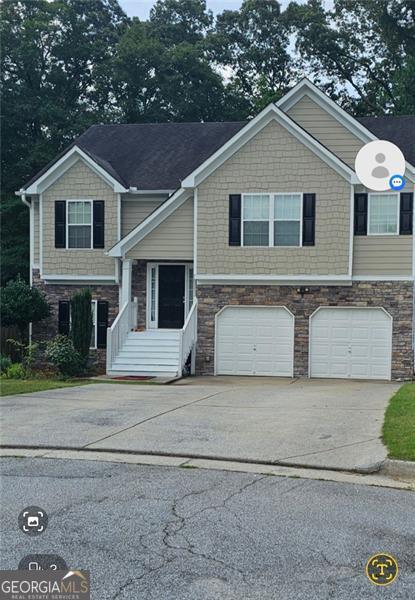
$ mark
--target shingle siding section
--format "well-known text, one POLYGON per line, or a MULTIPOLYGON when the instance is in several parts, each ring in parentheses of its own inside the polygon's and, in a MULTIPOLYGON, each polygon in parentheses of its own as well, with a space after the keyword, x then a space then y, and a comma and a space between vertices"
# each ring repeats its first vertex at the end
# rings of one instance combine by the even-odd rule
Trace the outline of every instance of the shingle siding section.
POLYGON ((105 255, 105 251, 111 248, 117 242, 117 220, 118 216, 117 201, 117 196, 110 187, 80 159, 52 185, 43 194, 42 202, 43 208, 43 265, 42 276, 44 277, 49 274, 72 275, 100 275, 113 276, 115 268, 114 259, 105 255), (105 200, 105 249, 55 249, 54 204, 56 200, 105 200))
POLYGON ((273 274, 344 275, 348 273, 349 254, 350 186, 344 179, 276 122, 271 122, 202 183, 198 190, 198 274, 273 274), (316 223, 315 246, 298 248, 275 247, 271 248, 229 247, 228 242, 228 217, 229 195, 249 192, 291 192, 316 193, 316 223))

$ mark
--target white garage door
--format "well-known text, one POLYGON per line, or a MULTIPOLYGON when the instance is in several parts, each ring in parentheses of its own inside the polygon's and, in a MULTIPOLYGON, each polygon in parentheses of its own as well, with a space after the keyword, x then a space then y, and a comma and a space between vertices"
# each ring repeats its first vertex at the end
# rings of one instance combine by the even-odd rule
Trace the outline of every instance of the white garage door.
POLYGON ((311 377, 382 379, 391 379, 391 369, 392 318, 381 309, 339 308, 321 308, 311 317, 310 328, 310 371, 311 377))
POLYGON ((241 307, 226 307, 217 315, 216 332, 216 373, 234 375, 293 376, 293 368, 294 316, 284 307, 241 307))

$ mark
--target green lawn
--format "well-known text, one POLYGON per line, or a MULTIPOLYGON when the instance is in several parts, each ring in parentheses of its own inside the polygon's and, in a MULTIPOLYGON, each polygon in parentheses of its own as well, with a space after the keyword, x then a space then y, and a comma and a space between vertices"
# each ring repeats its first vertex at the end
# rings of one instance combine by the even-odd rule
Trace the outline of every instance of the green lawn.
POLYGON ((385 416, 385 421, 383 427, 383 440, 389 451, 389 458, 415 461, 415 383, 409 383, 402 386, 392 398, 386 411, 385 416))
POLYGON ((29 379, 25 380, 9 379, 2 379, 0 382, 0 396, 28 393, 53 389, 66 387, 70 387, 92 383, 90 380, 73 380, 65 381, 49 379, 29 379))

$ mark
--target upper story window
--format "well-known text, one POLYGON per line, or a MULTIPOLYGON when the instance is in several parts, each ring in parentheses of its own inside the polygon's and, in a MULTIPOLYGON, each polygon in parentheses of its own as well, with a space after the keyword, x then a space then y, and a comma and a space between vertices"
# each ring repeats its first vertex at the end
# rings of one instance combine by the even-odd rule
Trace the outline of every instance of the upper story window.
POLYGON ((245 194, 243 197, 243 246, 269 246, 270 200, 270 196, 263 194, 245 194))
POLYGON ((276 194, 274 200, 274 246, 301 246, 302 203, 302 194, 276 194))
POLYGON ((399 194, 369 194, 368 213, 368 234, 399 234, 399 219, 400 209, 399 194))
POLYGON ((68 233, 67 237, 68 243, 68 248, 92 248, 92 201, 67 201, 67 221, 68 233))
POLYGON ((242 199, 242 246, 294 246, 298 247, 302 245, 302 221, 303 199, 301 193, 290 193, 286 194, 243 194, 242 199))

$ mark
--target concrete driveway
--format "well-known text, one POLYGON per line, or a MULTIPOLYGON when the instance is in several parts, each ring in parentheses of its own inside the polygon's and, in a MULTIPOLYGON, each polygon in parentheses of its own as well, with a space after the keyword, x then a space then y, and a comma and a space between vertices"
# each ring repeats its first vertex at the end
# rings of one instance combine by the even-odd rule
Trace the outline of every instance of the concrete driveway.
POLYGON ((399 384, 332 380, 305 380, 220 377, 216 378, 190 378, 169 386, 110 384, 99 383, 75 388, 68 388, 1 398, 2 419, 1 444, 6 445, 118 450, 146 453, 170 453, 174 455, 232 459, 347 470, 370 470, 387 456, 379 438, 385 409, 392 394, 399 388, 399 384))

